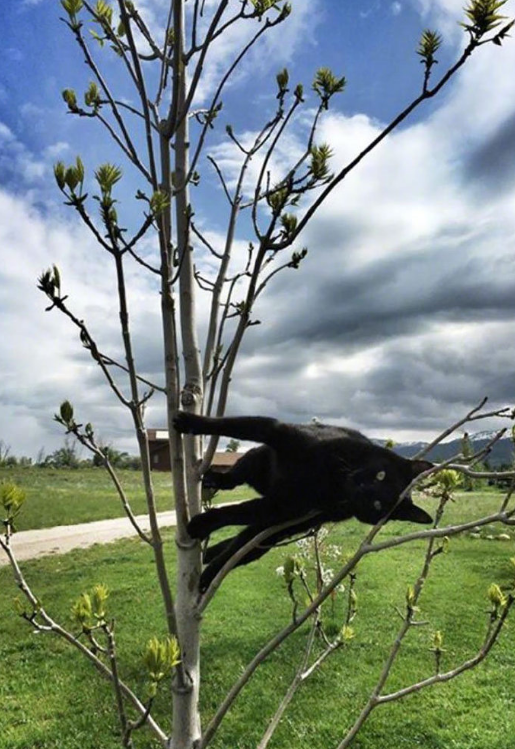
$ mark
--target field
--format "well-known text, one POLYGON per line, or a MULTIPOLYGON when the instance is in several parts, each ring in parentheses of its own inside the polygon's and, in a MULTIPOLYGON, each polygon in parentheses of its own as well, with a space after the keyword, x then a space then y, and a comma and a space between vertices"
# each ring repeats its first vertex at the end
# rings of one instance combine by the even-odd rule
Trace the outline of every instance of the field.
MULTIPOLYGON (((24 489, 27 497, 23 510, 17 523, 18 530, 26 530, 73 524, 123 516, 123 508, 109 476, 103 468, 62 469, 44 468, 14 468, 0 468, 0 483, 12 481, 24 489)), ((135 515, 147 512, 141 475, 138 471, 124 470, 118 473, 135 515)), ((171 475, 166 472, 156 472, 152 474, 158 511, 166 511, 174 508, 171 475)), ((217 497, 222 501, 230 496, 220 493, 217 497)), ((236 500, 243 492, 233 492, 232 497, 236 500)))
MULTIPOLYGON (((15 613, 11 602, 17 593, 9 568, 0 568, 0 749, 119 749, 118 728, 110 686, 102 682, 88 663, 57 638, 35 634, 15 613)), ((415 583, 422 561, 423 545, 406 545, 363 559, 357 575, 358 614, 354 622, 355 639, 332 656, 300 690, 271 743, 269 749, 333 749, 354 720, 374 684, 401 622, 395 608, 403 609, 407 584, 415 583)), ((513 624, 508 625, 487 661, 453 681, 377 709, 355 741, 355 749, 512 749, 515 745, 515 716, 513 624)), ((143 695, 146 689, 141 654, 150 636, 164 636, 162 612, 150 551, 136 539, 24 564, 25 576, 54 618, 71 628, 70 608, 78 596, 98 581, 110 587, 109 616, 114 616, 122 677, 143 695)), ((421 596, 418 618, 429 623, 411 630, 388 684, 388 692, 434 673, 430 633, 439 628, 444 634, 443 670, 451 668, 476 653, 486 630, 489 604, 485 593, 492 582, 508 585, 512 576, 509 558, 515 555, 514 533, 510 542, 465 537, 451 540, 449 552, 435 559, 432 575, 421 596)), ((277 549, 256 563, 231 573, 204 616, 202 716, 208 721, 220 699, 258 649, 291 618, 291 607, 282 578, 275 571, 290 549, 277 549)), ((298 665, 307 631, 302 629, 268 659, 264 667, 243 692, 211 745, 216 749, 254 749, 298 665)), ((114 497, 107 499, 106 487, 85 485, 88 477, 70 471, 68 483, 60 471, 53 488, 50 474, 40 483, 23 472, 28 495, 26 528, 56 517, 59 523, 86 519, 106 517, 105 509, 116 514, 114 497), (29 508, 34 496, 39 509, 29 508)), ((494 510, 501 495, 492 493, 460 495, 450 508, 449 521, 468 519, 494 510)), ((332 530, 331 542, 341 545, 343 554, 352 551, 363 535, 363 525, 349 521, 332 530)), ((156 474, 156 486, 166 509, 170 489, 166 477, 156 474)), ((145 729, 136 735, 135 746, 144 749, 158 746, 145 729)), ((167 728, 165 686, 156 703, 156 715, 167 728)), ((385 538, 406 531, 408 524, 391 523, 382 531, 385 538)), ((175 564, 172 533, 166 536, 171 572, 175 564)), ((487 534, 496 535, 504 529, 491 528, 487 534)))

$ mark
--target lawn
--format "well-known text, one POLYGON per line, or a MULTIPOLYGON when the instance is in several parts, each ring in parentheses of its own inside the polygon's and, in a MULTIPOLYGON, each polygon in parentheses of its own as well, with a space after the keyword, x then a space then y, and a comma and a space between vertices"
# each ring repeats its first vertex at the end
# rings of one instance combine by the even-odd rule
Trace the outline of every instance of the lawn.
MULTIPOLYGON (((14 468, 0 468, 0 483, 13 481, 25 490, 27 498, 22 512, 17 523, 18 530, 25 530, 72 524, 119 517, 124 514, 119 497, 107 472, 101 468, 59 469, 34 467, 26 468, 12 467, 14 468)), ((126 469, 117 472, 135 514, 142 514, 146 512, 146 507, 141 472, 126 469)), ((158 511, 166 511, 174 508, 172 481, 170 474, 166 472, 154 472, 152 476, 156 497, 158 511)), ((217 501, 227 501, 230 495, 221 492, 217 497, 217 501)), ((245 494, 233 492, 232 497, 236 499, 245 494)))
MULTIPOLYGON (((50 636, 36 635, 16 615, 11 603, 17 592, 8 568, 0 568, 0 748, 8 749, 118 749, 117 726, 110 686, 102 682, 89 664, 64 643, 50 636)), ((414 584, 421 566, 423 546, 411 544, 363 559, 357 576, 358 613, 354 623, 355 637, 346 647, 336 652, 299 692, 270 745, 270 749, 333 749, 357 715, 375 682, 400 623, 396 608, 403 609, 407 584, 414 584)), ((513 623, 506 628, 487 661, 453 681, 377 709, 355 741, 355 749, 512 749, 515 733, 513 623)), ((141 653, 148 638, 164 635, 162 611, 149 549, 136 539, 24 564, 27 579, 54 618, 71 628, 70 609, 77 596, 98 581, 110 587, 109 615, 115 617, 120 665, 124 680, 144 694, 145 687, 141 653)), ((432 576, 423 591, 418 617, 429 624, 411 630, 387 687, 392 690, 434 673, 430 636, 435 628, 444 632, 444 671, 472 656, 482 641, 487 623, 487 589, 493 581, 505 586, 511 578, 509 558, 515 555, 514 533, 510 542, 464 537, 452 540, 449 552, 435 559, 432 576)), ((250 566, 235 571, 229 576, 204 616, 202 715, 208 721, 220 699, 258 649, 290 620, 291 608, 282 579, 275 572, 288 550, 278 548, 250 566)), ((254 749, 298 664, 307 630, 301 629, 273 655, 240 696, 213 742, 214 749, 254 749)), ((450 509, 450 521, 474 517, 480 507, 488 513, 498 504, 499 494, 460 495, 450 509)), ((335 527, 330 541, 340 544, 344 553, 354 550, 365 527, 353 521, 335 527)), ((156 716, 167 726, 165 687, 156 703, 156 716)), ((136 748, 151 749, 157 743, 143 730, 136 737, 136 748)), ((391 523, 382 531, 385 537, 411 529, 407 524, 391 523)), ((172 533, 166 535, 171 572, 175 563, 172 533)), ((484 535, 497 535, 500 530, 491 528, 484 535)))

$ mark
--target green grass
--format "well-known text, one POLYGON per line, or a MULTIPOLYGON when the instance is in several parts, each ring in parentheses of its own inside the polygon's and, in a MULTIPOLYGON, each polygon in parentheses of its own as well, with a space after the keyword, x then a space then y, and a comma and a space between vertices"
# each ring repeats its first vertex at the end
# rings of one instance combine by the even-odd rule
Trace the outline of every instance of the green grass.
MULTIPOLYGON (((119 497, 107 472, 101 468, 61 469, 30 467, 32 468, 0 468, 0 483, 13 481, 25 490, 27 499, 17 522, 17 530, 25 530, 72 524, 119 517, 124 513, 119 497)), ((146 507, 141 472, 123 469, 118 473, 135 515, 146 513, 146 507)), ((167 511, 174 507, 171 475, 166 472, 154 472, 152 476, 156 497, 158 511, 167 511)), ((217 494, 217 501, 227 501, 230 497, 237 499, 247 495, 243 491, 217 494)))
MULTIPOLYGON (((17 593, 9 568, 0 568, 0 749, 114 749, 119 747, 112 692, 81 655, 53 636, 37 635, 15 615, 11 602, 17 593)), ((358 714, 376 680, 400 622, 394 607, 403 609, 406 587, 417 579, 424 546, 412 544, 365 558, 358 569, 359 611, 354 623, 356 636, 349 646, 335 653, 298 693, 269 747, 273 749, 327 749, 335 747, 358 714)), ((355 749, 511 749, 515 728, 514 692, 515 656, 512 625, 507 627, 487 661, 454 681, 377 709, 354 743, 355 749)), ((162 609, 150 552, 142 542, 130 540, 24 564, 25 576, 52 616, 70 628, 70 607, 81 592, 102 581, 112 590, 108 612, 116 618, 117 643, 122 677, 141 694, 145 689, 141 655, 148 637, 164 635, 162 609)), ((394 690, 433 673, 430 633, 437 628, 445 633, 444 671, 474 654, 484 637, 488 604, 485 591, 492 582, 508 584, 515 543, 464 538, 452 540, 449 554, 438 556, 420 602, 420 618, 430 623, 413 629, 405 641, 387 687, 394 690)), ((201 701, 203 720, 207 722, 224 694, 259 648, 291 619, 291 605, 275 569, 289 551, 278 548, 258 562, 231 573, 204 616, 202 656, 203 683, 201 701)), ((298 664, 307 631, 303 627, 265 663, 224 721, 212 745, 216 749, 254 749, 298 664)), ((460 496, 449 510, 451 522, 496 509, 500 495, 491 493, 460 496)), ((330 538, 349 553, 363 536, 364 527, 355 521, 339 525, 330 538)), ((167 688, 163 689, 156 703, 156 717, 167 727, 167 688)), ((147 749, 157 745, 145 729, 136 736, 136 746, 147 749)), ((385 538, 409 529, 406 524, 391 523, 382 531, 385 538)), ((175 563, 172 534, 166 536, 171 574, 175 563)))

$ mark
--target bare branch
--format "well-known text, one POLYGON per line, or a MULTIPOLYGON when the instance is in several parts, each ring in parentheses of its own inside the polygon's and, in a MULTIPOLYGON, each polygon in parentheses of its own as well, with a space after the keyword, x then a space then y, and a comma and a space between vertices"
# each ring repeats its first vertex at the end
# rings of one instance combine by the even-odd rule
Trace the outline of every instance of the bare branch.
POLYGON ((505 416, 512 419, 512 413, 509 408, 498 409, 484 414, 480 413, 489 398, 484 397, 478 405, 476 406, 463 417, 439 434, 434 440, 415 455, 415 459, 419 459, 424 456, 446 438, 461 426, 471 421, 500 416, 505 416))
POLYGON ((474 667, 484 660, 497 640, 515 600, 513 596, 509 594, 507 602, 493 630, 489 631, 482 646, 476 655, 450 671, 444 673, 440 673, 421 681, 392 693, 379 696, 376 701, 378 705, 396 700, 432 685, 448 681, 456 677, 462 673, 474 667))
POLYGON ((335 176, 307 210, 297 226, 296 235, 297 237, 320 206, 340 182, 372 151, 417 108, 423 102, 435 96, 457 72, 464 64, 478 45, 476 41, 471 41, 467 46, 458 60, 441 78, 439 82, 431 89, 424 91, 415 99, 381 131, 379 135, 370 142, 368 146, 364 149, 335 176))
MULTIPOLYGON (((104 678, 113 681, 113 673, 92 651, 80 642, 76 637, 54 621, 33 593, 26 581, 12 550, 9 541, 0 537, 0 546, 7 554, 17 586, 27 599, 33 609, 43 621, 43 625, 37 625, 38 631, 51 632, 59 636, 81 652, 94 666, 104 678)), ((123 695, 140 715, 146 715, 146 720, 149 727, 165 749, 168 747, 168 737, 153 718, 147 714, 147 710, 134 693, 123 681, 119 680, 119 686, 123 695)))

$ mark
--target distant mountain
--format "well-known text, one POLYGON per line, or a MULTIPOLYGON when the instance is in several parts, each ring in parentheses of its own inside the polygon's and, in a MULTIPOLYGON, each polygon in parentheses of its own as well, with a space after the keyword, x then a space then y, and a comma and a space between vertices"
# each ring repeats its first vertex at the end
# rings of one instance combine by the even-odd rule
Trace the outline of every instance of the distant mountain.
MULTIPOLYGON (((500 465, 512 463, 514 458, 514 448, 512 440, 508 436, 496 442, 487 458, 490 465, 494 468, 500 465)), ((461 452, 462 448, 462 442, 461 437, 450 441, 441 443, 430 451, 425 457, 430 460, 437 462, 441 462, 449 459, 461 452)), ((394 451, 403 456, 409 458, 413 457, 430 443, 424 442, 411 442, 409 443, 399 443, 394 446, 394 451)), ((495 432, 481 432, 474 434, 469 434, 472 449, 474 453, 479 451, 485 447, 495 436, 495 432)))

